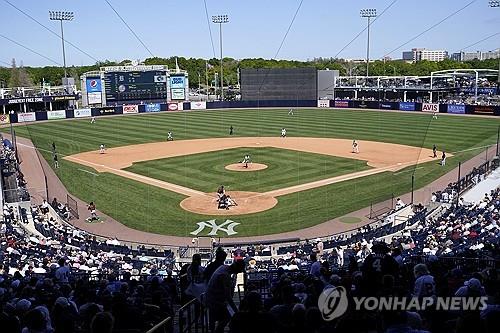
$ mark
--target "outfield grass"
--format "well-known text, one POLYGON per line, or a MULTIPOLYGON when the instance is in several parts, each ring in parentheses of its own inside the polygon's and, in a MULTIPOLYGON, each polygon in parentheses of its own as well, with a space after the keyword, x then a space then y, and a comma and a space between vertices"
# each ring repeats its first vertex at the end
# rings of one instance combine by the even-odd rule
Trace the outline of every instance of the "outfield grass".
POLYGON ((264 192, 355 172, 365 170, 370 168, 365 161, 284 149, 268 147, 264 148, 237 148, 220 151, 196 154, 135 163, 125 170, 205 192, 215 192, 219 184, 223 184, 227 190, 242 191, 264 192), (244 154, 250 154, 252 161, 265 164, 269 167, 263 170, 250 172, 230 171, 226 170, 224 166, 242 161, 244 154))
MULTIPOLYGON (((229 137, 229 126, 235 127, 235 136, 279 136, 281 127, 286 127, 288 136, 327 137, 389 142, 429 148, 435 143, 439 149, 455 153, 455 157, 449 159, 446 167, 441 167, 435 162, 419 165, 420 169, 408 168, 395 174, 389 172, 322 187, 279 197, 277 206, 271 210, 256 214, 228 217, 241 224, 236 227, 237 236, 259 235, 300 229, 320 223, 383 200, 410 191, 412 171, 415 171, 416 188, 422 187, 453 168, 461 161, 471 158, 481 151, 472 149, 496 142, 496 136, 499 120, 490 118, 451 116, 439 116, 438 121, 431 121, 432 116, 425 114, 319 109, 298 110, 294 116, 287 116, 287 110, 264 110, 260 109, 186 112, 98 118, 96 124, 91 125, 88 119, 65 121, 56 121, 15 127, 17 134, 31 139, 37 147, 41 148, 44 157, 51 163, 50 147, 52 142, 56 143, 60 155, 67 155, 90 150, 96 150, 101 142, 110 147, 165 140, 167 131, 172 130, 176 140, 215 137, 229 137)), ((61 168, 55 170, 70 192, 86 201, 95 201, 99 209, 130 227, 146 231, 173 235, 186 236, 197 227, 195 223, 212 217, 189 213, 178 206, 184 196, 107 173, 94 176, 80 170, 92 171, 92 169, 60 159, 61 168)))

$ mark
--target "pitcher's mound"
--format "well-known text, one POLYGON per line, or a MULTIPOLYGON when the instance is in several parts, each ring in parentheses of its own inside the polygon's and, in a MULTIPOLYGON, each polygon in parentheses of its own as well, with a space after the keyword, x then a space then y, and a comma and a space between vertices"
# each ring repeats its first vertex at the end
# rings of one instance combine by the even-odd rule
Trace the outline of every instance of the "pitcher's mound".
POLYGON ((268 166, 264 164, 258 163, 250 163, 248 164, 248 168, 245 168, 243 163, 236 163, 234 164, 227 165, 226 164, 225 169, 232 171, 255 171, 262 170, 268 168, 268 166))
POLYGON ((240 215, 261 212, 272 208, 277 204, 278 200, 271 196, 253 192, 235 191, 228 191, 227 194, 239 205, 235 206, 231 206, 228 210, 224 209, 218 209, 217 197, 216 193, 209 193, 205 195, 195 196, 189 197, 180 202, 180 206, 186 210, 194 213, 206 215, 240 215))

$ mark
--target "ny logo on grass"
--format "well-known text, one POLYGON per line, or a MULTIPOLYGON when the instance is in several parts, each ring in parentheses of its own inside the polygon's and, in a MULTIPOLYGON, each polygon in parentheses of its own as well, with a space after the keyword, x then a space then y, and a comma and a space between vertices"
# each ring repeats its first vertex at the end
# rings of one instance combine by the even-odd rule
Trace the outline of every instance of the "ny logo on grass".
POLYGON ((197 235, 206 228, 204 227, 211 228, 211 231, 206 235, 211 236, 217 236, 219 231, 224 232, 229 236, 233 235, 238 233, 233 229, 240 224, 231 220, 227 220, 218 226, 215 219, 213 220, 199 222, 197 223, 198 227, 195 231, 191 232, 192 235, 197 235))

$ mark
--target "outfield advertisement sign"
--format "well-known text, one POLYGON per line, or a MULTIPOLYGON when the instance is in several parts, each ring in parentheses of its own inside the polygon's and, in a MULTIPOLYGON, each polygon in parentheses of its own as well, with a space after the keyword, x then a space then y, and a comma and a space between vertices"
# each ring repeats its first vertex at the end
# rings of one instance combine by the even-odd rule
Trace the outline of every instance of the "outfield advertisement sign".
POLYGON ((1 114, 0 117, 0 124, 6 124, 10 123, 10 118, 8 114, 1 114))
POLYGON ((415 103, 411 102, 400 102, 399 105, 399 109, 403 111, 416 111, 415 103))
POLYGON ((447 107, 447 113, 456 114, 465 114, 465 105, 461 104, 448 104, 447 107))
POLYGON ((19 113, 17 114, 18 122, 31 122, 36 121, 36 119, 35 112, 30 112, 26 113, 19 113))
POLYGON ((320 108, 329 108, 330 102, 329 100, 318 100, 317 103, 317 107, 320 108))
POLYGON ((439 104, 433 103, 423 103, 422 106, 422 111, 425 112, 439 112, 439 104))
POLYGON ((200 101, 198 102, 191 102, 190 105, 191 109, 194 110, 202 110, 206 109, 206 102, 204 101, 200 101))
POLYGON ((379 107, 380 109, 393 110, 397 110, 399 106, 399 104, 398 103, 386 102, 381 102, 379 103, 379 107))
POLYGON ((473 112, 474 114, 493 115, 495 114, 495 108, 492 106, 487 106, 475 105, 477 106, 473 106, 473 112))
POLYGON ((87 78, 86 81, 86 89, 87 93, 102 92, 102 88, 101 79, 99 78, 87 78))
POLYGON ((100 115, 108 115, 115 114, 115 107, 102 107, 104 108, 99 108, 99 111, 100 115))
POLYGON ((133 114, 138 113, 138 105, 123 105, 123 114, 133 114))
POLYGON ((87 108, 83 109, 75 109, 74 112, 74 117, 76 118, 91 117, 91 110, 90 108, 87 108))
POLYGON ((161 110, 161 108, 160 103, 150 103, 145 105, 145 112, 160 112, 161 110))
POLYGON ((171 91, 171 99, 174 100, 184 100, 185 98, 185 89, 183 88, 172 88, 171 91))
POLYGON ((101 104, 102 102, 102 93, 100 92, 93 92, 87 94, 87 100, 89 105, 97 104, 101 104))
POLYGON ((65 110, 57 110, 53 111, 48 111, 47 114, 47 119, 50 120, 60 119, 64 119, 66 118, 66 114, 65 110))
POLYGON ((179 111, 183 110, 183 103, 168 103, 168 110, 171 111, 179 111))
POLYGON ((334 107, 339 108, 348 108, 349 106, 349 102, 344 100, 336 100, 334 103, 334 107))

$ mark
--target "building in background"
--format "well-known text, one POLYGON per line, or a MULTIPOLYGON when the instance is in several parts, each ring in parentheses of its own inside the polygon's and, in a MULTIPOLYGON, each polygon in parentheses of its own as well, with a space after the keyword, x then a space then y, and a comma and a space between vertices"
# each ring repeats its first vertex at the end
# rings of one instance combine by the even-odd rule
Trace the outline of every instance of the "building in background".
POLYGON ((451 59, 456 61, 460 61, 481 60, 496 59, 500 58, 500 49, 498 49, 494 51, 486 51, 466 52, 462 52, 454 53, 451 55, 451 59))
POLYGON ((424 60, 431 61, 442 61, 448 58, 448 52, 444 50, 430 50, 423 48, 414 48, 410 51, 406 51, 402 53, 403 60, 407 61, 416 62, 424 60))

